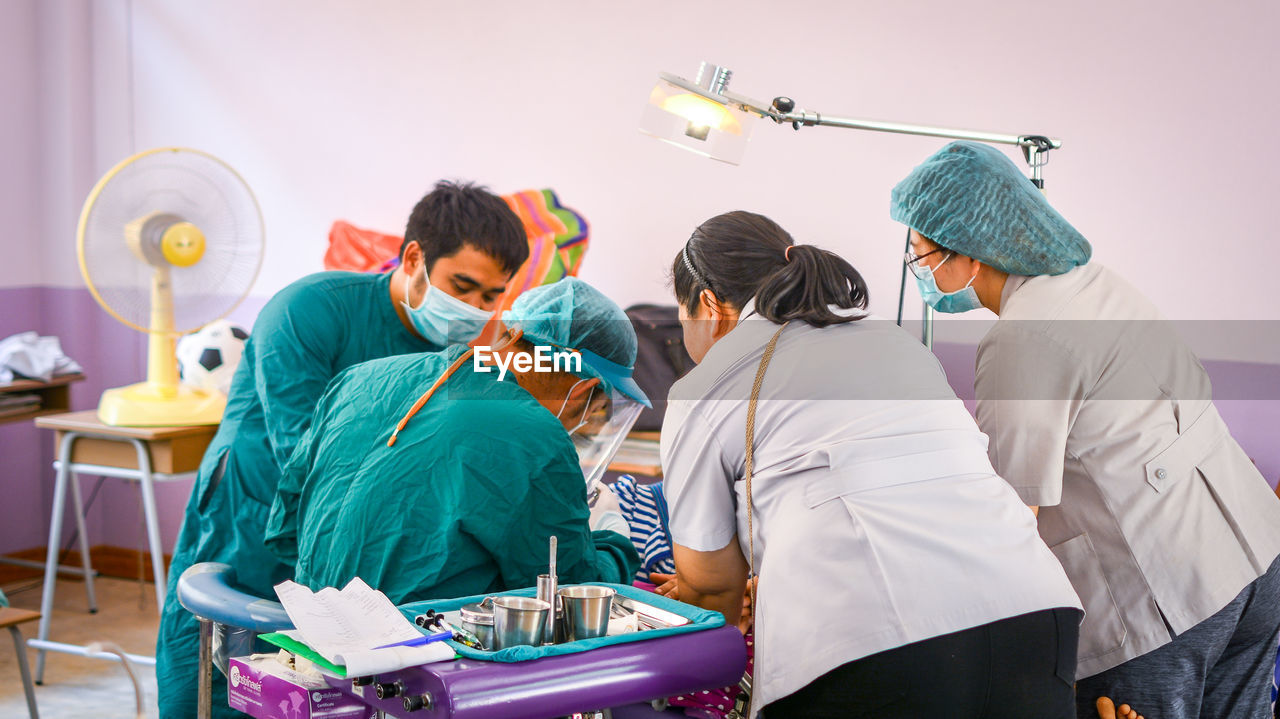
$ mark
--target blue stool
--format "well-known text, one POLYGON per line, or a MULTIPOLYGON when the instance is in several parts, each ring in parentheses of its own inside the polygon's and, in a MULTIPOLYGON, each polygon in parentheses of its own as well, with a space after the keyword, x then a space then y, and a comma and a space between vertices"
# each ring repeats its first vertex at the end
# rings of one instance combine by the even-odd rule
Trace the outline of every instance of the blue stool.
POLYGON ((293 624, 280 603, 251 595, 233 588, 230 583, 232 569, 228 564, 209 562, 190 566, 178 579, 177 592, 179 603, 200 621, 198 719, 211 718, 212 669, 215 663, 225 675, 230 657, 253 653, 257 635, 293 628, 293 624))

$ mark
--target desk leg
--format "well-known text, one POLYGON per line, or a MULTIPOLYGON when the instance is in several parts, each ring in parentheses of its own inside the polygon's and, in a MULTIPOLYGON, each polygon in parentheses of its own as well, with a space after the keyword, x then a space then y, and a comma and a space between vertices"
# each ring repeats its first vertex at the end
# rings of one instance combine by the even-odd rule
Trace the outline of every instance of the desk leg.
POLYGON ((30 719, 38 719, 38 710, 34 694, 31 677, 27 660, 27 647, 17 626, 10 626, 9 628, 14 642, 20 674, 28 707, 30 719))
MULTIPOLYGON (((61 543, 62 526, 70 464, 71 446, 77 434, 68 432, 63 437, 59 450, 59 464, 57 469, 46 561, 44 573, 41 608, 41 617, 38 630, 38 637, 42 642, 48 639, 53 607, 58 567, 58 549, 61 543)), ((46 656, 45 649, 37 649, 35 682, 42 684, 46 656)))
POLYGON ((80 548, 89 613, 93 614, 97 612, 93 570, 92 569, 87 529, 85 522, 84 510, 78 474, 71 470, 68 477, 68 483, 71 494, 80 548))
POLYGON ((130 439, 137 451, 141 488, 148 539, 152 562, 158 612, 163 610, 166 592, 166 573, 160 536, 151 464, 146 444, 139 439, 130 439))

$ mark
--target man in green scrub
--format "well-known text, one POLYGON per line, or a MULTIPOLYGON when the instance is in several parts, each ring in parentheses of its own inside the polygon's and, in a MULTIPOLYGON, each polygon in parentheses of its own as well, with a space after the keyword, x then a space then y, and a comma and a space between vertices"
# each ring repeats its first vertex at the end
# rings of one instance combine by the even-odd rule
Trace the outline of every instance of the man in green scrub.
MULTIPOLYGON (((451 344, 468 342, 477 337, 512 275, 529 255, 522 222, 500 198, 477 186, 441 182, 416 205, 407 224, 399 269, 383 275, 328 271, 307 276, 277 293, 260 312, 233 381, 223 421, 203 459, 174 552, 157 643, 157 680, 161 718, 187 719, 196 715, 199 623, 177 602, 176 583, 183 571, 197 562, 219 561, 232 565, 236 585, 253 595, 272 596, 272 585, 293 575, 292 567, 275 560, 261 542, 280 472, 309 423, 317 403, 332 378, 356 363, 390 356, 441 350, 451 344)), ((225 684, 214 682, 213 714, 231 716, 225 697, 225 684)))
POLYGON ((612 493, 605 489, 595 508, 589 510, 583 472, 571 433, 592 426, 587 420, 648 400, 630 378, 637 348, 633 328, 619 307, 585 282, 571 277, 524 293, 502 318, 512 334, 522 332, 521 339, 469 357, 461 346, 439 353, 391 357, 352 367, 337 378, 321 400, 311 426, 284 470, 267 528, 266 546, 285 562, 296 563, 296 581, 312 588, 341 587, 357 576, 396 602, 465 596, 531 586, 548 569, 548 537, 558 537, 558 574, 562 583, 593 581, 629 583, 640 562, 612 493), (534 355, 538 346, 581 352, 578 367, 522 364, 515 355, 534 355), (436 387, 423 404, 423 391, 436 387))

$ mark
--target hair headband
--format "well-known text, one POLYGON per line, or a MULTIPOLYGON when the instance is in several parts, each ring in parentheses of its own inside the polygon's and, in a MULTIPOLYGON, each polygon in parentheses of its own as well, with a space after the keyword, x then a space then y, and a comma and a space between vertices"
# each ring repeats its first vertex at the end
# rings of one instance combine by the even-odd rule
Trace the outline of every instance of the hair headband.
POLYGON ((710 289, 711 285, 707 279, 698 272, 691 261, 688 251, 688 241, 682 249, 682 255, 683 261, 687 269, 696 281, 710 289))

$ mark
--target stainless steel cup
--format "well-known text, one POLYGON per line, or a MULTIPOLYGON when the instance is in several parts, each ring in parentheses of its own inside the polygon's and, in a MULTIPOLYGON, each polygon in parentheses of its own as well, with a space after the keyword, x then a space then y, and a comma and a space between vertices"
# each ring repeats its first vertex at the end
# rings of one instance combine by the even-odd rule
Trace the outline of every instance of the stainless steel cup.
POLYGON ((501 596, 494 598, 494 648, 498 650, 521 645, 542 645, 545 625, 551 605, 545 601, 530 597, 501 596))
POLYGON ((606 636, 613 598, 616 592, 613 588, 591 585, 562 587, 559 591, 563 612, 563 625, 566 642, 606 636))
POLYGON ((479 641, 485 651, 493 649, 494 619, 494 614, 492 606, 492 597, 480 602, 463 605, 459 610, 462 629, 471 632, 479 641))

